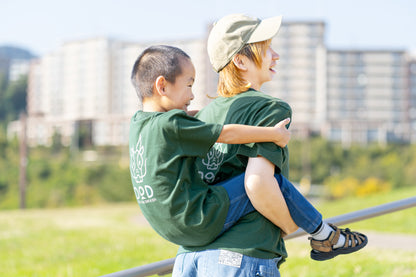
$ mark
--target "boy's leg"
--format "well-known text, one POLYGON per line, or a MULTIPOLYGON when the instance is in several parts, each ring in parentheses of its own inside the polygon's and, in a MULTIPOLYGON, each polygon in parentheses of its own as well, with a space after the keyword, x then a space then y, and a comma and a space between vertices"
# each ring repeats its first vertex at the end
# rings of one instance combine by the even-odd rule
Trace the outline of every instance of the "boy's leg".
POLYGON ((215 185, 220 186, 225 188, 229 197, 230 204, 228 212, 224 226, 220 234, 221 234, 227 230, 232 226, 242 217, 255 210, 248 197, 245 190, 244 183, 244 178, 245 174, 243 173, 224 181, 215 185))
MULTIPOLYGON (((292 218, 297 225, 308 233, 312 233, 319 227, 322 222, 322 216, 299 191, 295 188, 293 184, 280 174, 276 174, 275 177, 278 182, 292 218)), ((227 191, 230 201, 230 205, 222 233, 227 230, 233 225, 242 217, 255 210, 246 193, 244 185, 244 173, 241 174, 217 184, 215 185, 223 186, 227 191)))
POLYGON ((280 174, 275 174, 275 177, 278 183, 285 200, 291 216, 294 222, 301 228, 310 234, 316 231, 320 226, 322 222, 322 216, 320 212, 316 210, 314 206, 298 191, 290 181, 280 174))
POLYGON ((347 254, 355 252, 366 246, 368 239, 364 234, 357 232, 353 232, 347 228, 348 229, 341 229, 334 225, 326 223, 322 221, 322 216, 290 182, 283 176, 277 173, 275 177, 278 182, 292 218, 296 224, 313 236, 309 238, 311 241, 311 246, 313 250, 311 252, 311 258, 315 260, 327 260, 341 254, 347 254))
MULTIPOLYGON (((285 200, 292 218, 296 224, 307 232, 312 235, 311 240, 311 245, 313 249, 311 252, 311 258, 317 260, 325 260, 330 259, 340 254, 348 254, 357 251, 365 246, 368 240, 366 236, 357 232, 352 232, 348 229, 340 229, 336 226, 328 224, 322 221, 322 216, 298 190, 282 175, 276 174, 275 176, 285 200)), ((229 209, 225 223, 221 234, 232 226, 242 217, 255 210, 246 194, 244 184, 244 173, 218 184, 224 187, 228 194, 230 201, 229 209)))

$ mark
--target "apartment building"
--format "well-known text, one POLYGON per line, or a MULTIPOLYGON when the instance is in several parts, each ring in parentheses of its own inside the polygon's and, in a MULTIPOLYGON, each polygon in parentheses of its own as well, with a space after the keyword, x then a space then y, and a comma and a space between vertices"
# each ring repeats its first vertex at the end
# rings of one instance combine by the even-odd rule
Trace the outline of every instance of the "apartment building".
POLYGON ((28 74, 30 66, 30 60, 20 59, 10 60, 9 76, 9 80, 12 81, 17 81, 20 77, 25 76, 28 74))
POLYGON ((273 96, 284 100, 291 105, 293 112, 293 118, 291 128, 293 133, 299 135, 306 136, 311 132, 319 129, 324 122, 326 109, 324 109, 325 103, 326 51, 324 42, 325 28, 324 22, 288 22, 283 23, 278 35, 272 42, 272 47, 280 56, 277 66, 277 75, 272 81, 265 84, 263 88, 265 92, 273 96))
MULTIPOLYGON (((263 90, 270 95, 287 101, 293 109, 293 119, 291 127, 294 136, 306 137, 312 133, 318 133, 327 138, 349 144, 353 142, 364 143, 375 141, 382 143, 416 141, 416 60, 410 62, 406 51, 390 50, 340 50, 328 49, 325 44, 326 24, 320 21, 294 21, 283 23, 279 34, 273 41, 273 47, 280 57, 277 67, 277 76, 273 81, 264 85, 263 90)), ((142 43, 118 41, 105 38, 93 38, 65 43, 55 51, 32 63, 29 75, 28 102, 28 135, 30 144, 51 144, 53 135, 59 133, 64 144, 69 145, 82 133, 91 144, 98 145, 121 145, 127 143, 130 117, 141 107, 130 80, 131 69, 138 55, 147 47, 154 44, 167 44, 179 47, 190 55, 196 68, 195 98, 190 109, 200 109, 212 100, 207 96, 215 96, 218 75, 211 68, 206 51, 206 38, 180 41, 163 41, 142 43)))
POLYGON ((32 64, 29 77, 28 94, 28 136, 30 144, 50 144, 54 132, 62 135, 63 143, 70 144, 72 136, 78 131, 80 126, 90 126, 92 122, 108 116, 111 112, 111 102, 109 98, 111 94, 112 74, 111 75, 112 55, 117 43, 107 39, 99 39, 80 40, 66 43, 56 51, 45 56, 32 64))
MULTIPOLYGON (((74 41, 63 44, 58 50, 32 63, 29 76, 28 95, 28 139, 30 144, 51 144, 54 133, 59 133, 65 146, 74 143, 73 138, 82 132, 89 143, 96 145, 116 145, 125 144, 128 140, 128 131, 130 119, 135 112, 140 108, 140 104, 130 80, 132 67, 139 54, 152 43, 132 43, 117 41, 106 38, 93 38, 80 41, 74 41)), ((182 42, 165 42, 164 44, 175 45, 185 50, 193 59, 198 74, 194 87, 195 99, 191 108, 199 109, 203 107, 208 99, 204 93, 207 81, 204 74, 207 57, 204 51, 205 42, 201 40, 191 40, 182 42)))
POLYGON ((410 125, 410 140, 413 144, 414 143, 416 142, 416 59, 414 56, 409 63, 409 97, 410 95, 409 108, 410 125))
POLYGON ((329 50, 327 56, 327 103, 326 107, 327 115, 325 122, 324 136, 332 140, 341 141, 346 144, 353 142, 366 143, 376 141, 380 143, 393 142, 408 142, 410 138, 410 102, 408 80, 408 59, 405 51, 379 50, 329 50))

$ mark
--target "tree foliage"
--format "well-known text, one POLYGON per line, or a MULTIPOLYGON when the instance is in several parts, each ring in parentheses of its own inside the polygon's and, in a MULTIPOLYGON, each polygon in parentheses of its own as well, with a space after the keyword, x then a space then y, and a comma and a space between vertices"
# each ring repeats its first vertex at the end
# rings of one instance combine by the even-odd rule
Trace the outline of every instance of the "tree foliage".
POLYGON ((0 122, 7 122, 15 120, 19 117, 19 113, 26 110, 27 84, 27 76, 23 76, 16 81, 8 82, 4 74, 0 74, 0 122))
MULTIPOLYGON (((357 145, 347 149, 336 143, 327 141, 318 137, 305 141, 292 140, 289 145, 291 173, 289 179, 294 182, 298 182, 303 178, 309 179, 312 184, 324 184, 333 197, 341 197, 349 195, 362 196, 393 188, 415 186, 416 174, 416 145, 388 145, 384 147, 376 145, 362 146, 357 145)), ((127 147, 107 147, 88 149, 98 154, 95 162, 85 158, 83 149, 72 153, 70 148, 57 145, 53 147, 38 147, 29 149, 27 197, 27 207, 54 207, 92 204, 102 202, 127 201, 134 201, 134 195, 131 183, 129 169, 127 147)), ((0 209, 14 209, 19 207, 19 179, 19 144, 17 139, 7 140, 4 126, 0 131, 0 209)))
MULTIPOLYGON (((105 155, 99 154, 100 160, 95 162, 83 161, 82 152, 70 153, 69 148, 63 148, 58 153, 56 148, 37 147, 30 149, 27 171, 27 179, 26 202, 28 208, 41 207, 54 207, 84 205, 103 202, 134 201, 134 195, 130 179, 128 163, 120 163, 121 156, 119 148, 113 150, 114 154, 110 159, 105 155)), ((0 138, 0 152, 7 154, 0 157, 0 208, 15 209, 19 204, 19 179, 19 151, 17 142, 5 142, 0 138)))
POLYGON ((385 146, 381 146, 377 144, 365 145, 354 145, 349 148, 343 148, 341 144, 328 141, 318 137, 305 141, 291 141, 289 145, 290 153, 290 161, 291 169, 290 180, 297 182, 306 176, 310 179, 313 184, 326 184, 333 196, 339 197, 351 194, 358 195, 364 195, 368 193, 402 187, 416 186, 415 182, 416 176, 416 145, 404 145, 390 144, 385 146))

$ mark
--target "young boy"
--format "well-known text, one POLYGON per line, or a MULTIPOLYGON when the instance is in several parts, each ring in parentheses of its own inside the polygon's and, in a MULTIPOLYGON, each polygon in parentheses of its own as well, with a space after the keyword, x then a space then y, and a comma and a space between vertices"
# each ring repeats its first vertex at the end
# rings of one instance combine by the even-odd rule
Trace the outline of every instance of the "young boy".
POLYGON ((214 186, 210 186, 203 182, 196 169, 195 158, 205 156, 215 142, 228 143, 274 142, 283 146, 288 142, 290 135, 285 126, 289 121, 285 120, 272 127, 259 127, 230 124, 232 125, 207 124, 186 114, 188 106, 193 98, 192 87, 195 77, 195 69, 188 55, 178 48, 167 46, 154 46, 148 48, 139 56, 134 65, 131 78, 137 93, 142 103, 143 109, 136 112, 131 121, 129 141, 130 153, 130 169, 134 192, 142 212, 151 225, 162 237, 176 244, 193 246, 204 245, 212 241, 244 215, 255 210, 245 194, 243 174, 214 186))

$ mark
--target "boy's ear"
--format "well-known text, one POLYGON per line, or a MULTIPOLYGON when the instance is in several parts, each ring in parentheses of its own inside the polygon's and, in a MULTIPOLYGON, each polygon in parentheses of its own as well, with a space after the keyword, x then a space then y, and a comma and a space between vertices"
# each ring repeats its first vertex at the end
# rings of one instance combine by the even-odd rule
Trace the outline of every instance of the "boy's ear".
POLYGON ((155 90, 155 93, 159 94, 160 96, 164 96, 166 94, 165 91, 167 81, 164 76, 160 76, 156 78, 154 86, 155 90))
POLYGON ((244 56, 237 54, 233 57, 232 61, 237 68, 243 71, 247 71, 247 67, 245 63, 244 56))

